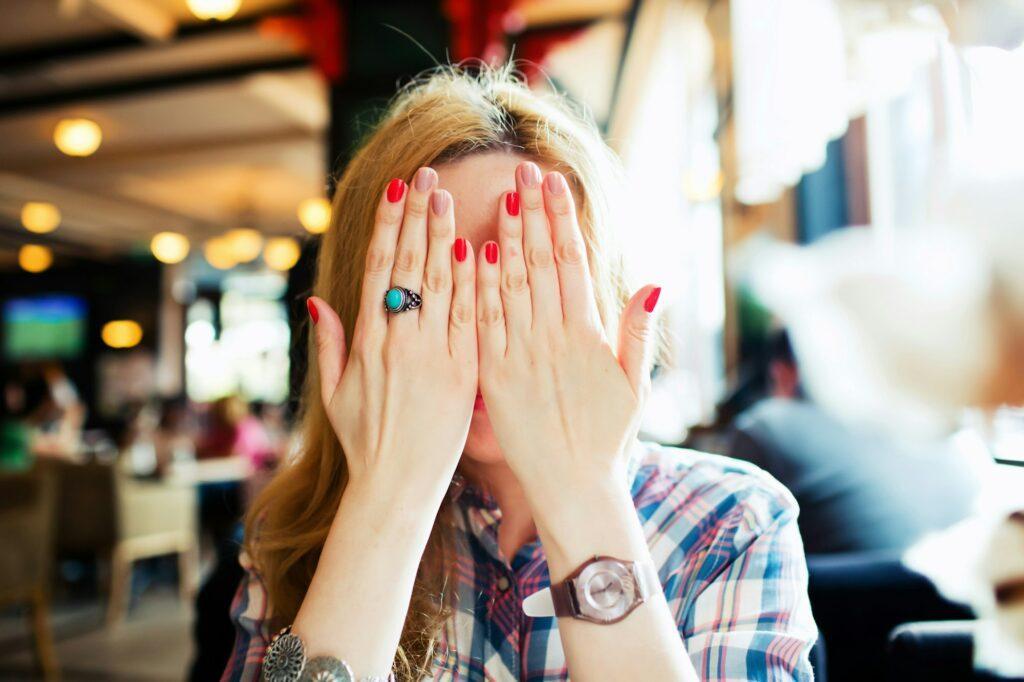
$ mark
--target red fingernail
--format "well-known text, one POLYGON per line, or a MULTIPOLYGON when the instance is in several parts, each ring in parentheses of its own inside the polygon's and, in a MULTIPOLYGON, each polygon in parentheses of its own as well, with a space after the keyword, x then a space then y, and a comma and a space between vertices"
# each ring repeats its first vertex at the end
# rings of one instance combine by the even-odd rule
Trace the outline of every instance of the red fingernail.
POLYGON ((652 313, 658 301, 661 291, 661 287, 655 287, 645 300, 644 304, 645 312, 652 313))
POLYGON ((514 191, 506 194, 506 207, 507 213, 511 216, 518 216, 520 209, 520 197, 518 193, 514 191))
POLYGON ((460 237, 455 240, 454 249, 455 256, 458 262, 462 262, 465 260, 467 253, 467 247, 465 239, 460 237))
POLYGON ((314 325, 318 322, 319 316, 318 310, 313 301, 312 298, 308 298, 306 303, 309 315, 314 325))
POLYGON ((405 190, 406 184, 401 178, 394 178, 388 185, 386 194, 389 202, 394 203, 398 202, 402 197, 405 190))
POLYGON ((492 241, 487 243, 485 247, 485 256, 488 262, 492 264, 496 263, 498 258, 498 247, 496 243, 492 241))

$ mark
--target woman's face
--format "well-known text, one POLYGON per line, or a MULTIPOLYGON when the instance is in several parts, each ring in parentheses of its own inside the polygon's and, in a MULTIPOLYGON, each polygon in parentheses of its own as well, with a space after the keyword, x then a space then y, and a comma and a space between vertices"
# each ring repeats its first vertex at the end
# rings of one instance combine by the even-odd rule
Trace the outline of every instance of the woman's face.
MULTIPOLYGON (((454 200, 456 235, 465 238, 472 246, 474 255, 479 254, 485 242, 498 239, 497 220, 500 200, 504 192, 515 190, 515 170, 519 163, 530 159, 524 155, 501 151, 494 151, 471 155, 452 162, 434 166, 439 176, 438 186, 450 192, 454 200)), ((466 457, 481 463, 499 463, 503 458, 478 390, 477 399, 464 453, 466 457)), ((553 169, 539 163, 543 174, 553 169)))

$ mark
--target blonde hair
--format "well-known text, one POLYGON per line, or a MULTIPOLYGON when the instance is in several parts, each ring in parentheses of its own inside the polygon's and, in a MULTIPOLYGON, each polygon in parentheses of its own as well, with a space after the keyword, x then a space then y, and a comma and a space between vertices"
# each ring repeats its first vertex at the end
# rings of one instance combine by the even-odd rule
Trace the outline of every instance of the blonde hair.
MULTIPOLYGON (((506 150, 519 153, 563 172, 577 200, 581 228, 585 240, 597 305, 610 343, 617 346, 620 311, 630 296, 623 259, 610 224, 609 194, 618 185, 619 165, 590 118, 560 95, 531 91, 510 64, 499 68, 447 66, 430 71, 400 90, 381 120, 346 167, 335 188, 332 223, 320 246, 314 292, 337 310, 345 330, 351 333, 357 317, 365 259, 381 189, 394 176, 409 181, 419 167, 452 161, 481 151, 506 150)), ((283 468, 252 505, 246 521, 246 549, 267 587, 275 628, 292 622, 307 589, 347 480, 345 455, 327 420, 319 394, 315 349, 311 342, 301 421, 302 447, 297 459, 283 468)), ((394 668, 399 680, 415 680, 429 673, 437 637, 455 607, 449 585, 454 585, 451 511, 445 503, 440 510, 421 561, 394 668)), ((665 332, 658 330, 655 358, 665 360, 665 332)))

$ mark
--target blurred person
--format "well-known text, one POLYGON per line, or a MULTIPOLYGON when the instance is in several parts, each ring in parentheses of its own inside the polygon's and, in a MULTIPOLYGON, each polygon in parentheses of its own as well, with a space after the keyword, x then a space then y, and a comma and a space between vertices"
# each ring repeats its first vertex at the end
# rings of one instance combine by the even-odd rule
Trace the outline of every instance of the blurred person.
POLYGON ((799 370, 788 336, 783 330, 772 339, 767 366, 770 395, 743 412, 736 419, 729 449, 730 456, 754 463, 770 473, 792 492, 800 507, 799 525, 807 554, 877 550, 904 550, 928 531, 946 528, 969 515, 980 485, 979 473, 970 458, 946 440, 904 442, 881 431, 849 425, 812 402, 802 389, 799 370))
POLYGON ((26 470, 31 467, 34 456, 34 447, 39 435, 39 424, 44 420, 49 400, 48 388, 41 378, 25 380, 16 372, 5 367, 2 374, 2 385, 0 395, 0 470, 26 470))
POLYGON ((533 92, 507 69, 445 67, 405 88, 346 168, 334 196, 333 223, 323 237, 309 310, 313 329, 300 452, 285 465, 250 510, 241 562, 246 571, 231 610, 238 636, 223 680, 293 679, 304 664, 306 675, 396 676, 401 679, 585 679, 643 680, 812 679, 808 654, 817 636, 807 597, 807 574, 793 497, 772 478, 749 464, 636 439, 640 416, 650 388, 650 366, 658 351, 654 311, 660 288, 649 284, 630 292, 610 224, 618 182, 614 157, 589 119, 560 97, 533 92))
POLYGON ((256 471, 266 468, 268 461, 272 461, 274 456, 270 440, 259 418, 252 414, 247 403, 238 395, 230 395, 221 398, 213 403, 208 414, 208 421, 205 431, 201 434, 196 450, 196 459, 204 459, 228 457, 240 457, 248 464, 251 470, 256 471))
POLYGON ((167 475, 176 463, 191 462, 196 459, 196 434, 192 417, 187 400, 183 395, 161 400, 159 421, 154 436, 157 465, 160 475, 167 475))

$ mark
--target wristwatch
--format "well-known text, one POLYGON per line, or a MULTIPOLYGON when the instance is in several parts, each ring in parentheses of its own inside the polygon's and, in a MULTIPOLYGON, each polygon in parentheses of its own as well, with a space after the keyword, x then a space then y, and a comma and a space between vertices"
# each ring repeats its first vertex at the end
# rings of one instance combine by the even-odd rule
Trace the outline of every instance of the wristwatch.
POLYGON ((532 617, 555 616, 559 617, 568 616, 600 624, 610 624, 619 622, 646 600, 655 588, 660 588, 660 580, 656 569, 647 561, 628 561, 609 556, 599 555, 587 560, 563 581, 526 597, 522 603, 525 614, 532 617))

